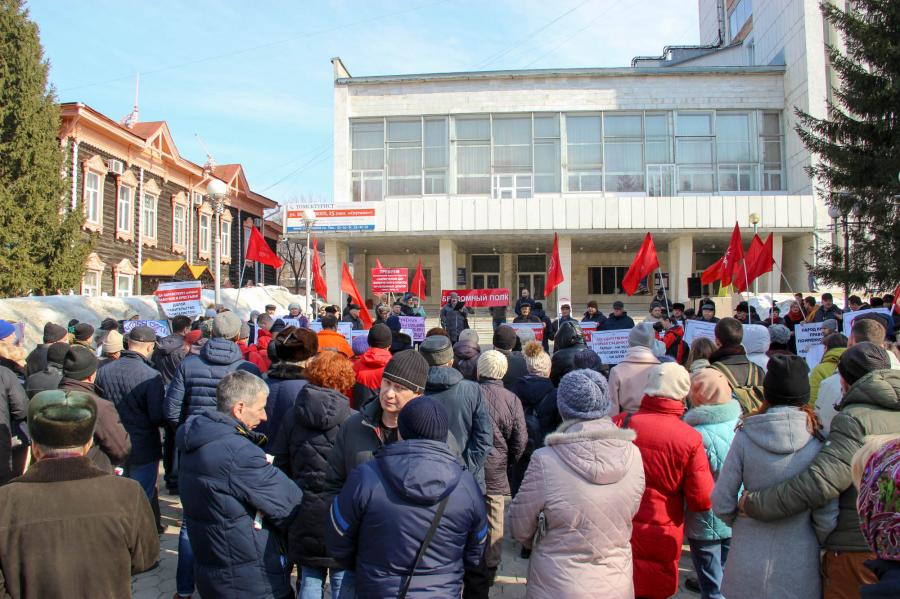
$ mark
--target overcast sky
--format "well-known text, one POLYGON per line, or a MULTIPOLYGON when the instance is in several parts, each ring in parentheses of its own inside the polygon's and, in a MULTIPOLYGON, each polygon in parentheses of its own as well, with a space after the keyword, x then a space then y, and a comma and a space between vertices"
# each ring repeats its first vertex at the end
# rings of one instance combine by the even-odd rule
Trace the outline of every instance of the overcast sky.
POLYGON ((332 69, 328 59, 340 55, 352 76, 492 69, 628 66, 634 55, 660 54, 664 45, 698 43, 697 0, 398 0, 267 1, 157 0, 150 2, 98 0, 31 0, 26 6, 40 27, 42 43, 51 65, 51 79, 61 101, 81 101, 117 120, 129 113, 133 102, 135 73, 141 72, 140 120, 167 120, 181 155, 202 165, 207 158, 195 135, 199 134, 219 164, 241 162, 253 189, 281 202, 307 196, 331 199, 332 69))

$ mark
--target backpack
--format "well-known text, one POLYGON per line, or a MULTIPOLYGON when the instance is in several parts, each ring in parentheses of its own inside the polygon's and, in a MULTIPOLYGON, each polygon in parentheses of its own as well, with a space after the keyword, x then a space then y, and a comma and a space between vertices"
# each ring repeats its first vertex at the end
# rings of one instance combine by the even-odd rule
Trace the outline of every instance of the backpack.
POLYGON ((726 366, 720 363, 714 363, 710 367, 715 368, 723 374, 728 382, 733 392, 733 397, 739 402, 744 416, 758 409, 765 399, 762 381, 759 375, 760 369, 751 363, 749 370, 747 381, 742 384, 738 383, 730 369, 726 366))

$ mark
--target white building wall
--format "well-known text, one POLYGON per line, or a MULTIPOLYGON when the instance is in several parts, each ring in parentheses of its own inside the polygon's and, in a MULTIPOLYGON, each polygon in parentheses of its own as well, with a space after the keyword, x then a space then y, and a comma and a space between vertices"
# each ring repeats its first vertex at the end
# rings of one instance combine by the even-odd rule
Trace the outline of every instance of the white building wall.
POLYGON ((719 25, 717 13, 717 7, 719 3, 724 2, 724 0, 698 0, 700 44, 705 45, 710 45, 718 42, 719 32, 719 25))

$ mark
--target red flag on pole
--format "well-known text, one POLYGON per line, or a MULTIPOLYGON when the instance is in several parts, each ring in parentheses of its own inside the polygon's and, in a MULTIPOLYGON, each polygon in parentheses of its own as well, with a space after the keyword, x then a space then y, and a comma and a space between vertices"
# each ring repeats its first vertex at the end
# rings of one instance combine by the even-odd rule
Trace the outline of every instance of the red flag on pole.
POLYGON ((381 259, 376 258, 376 265, 375 267, 380 269, 384 268, 381 263, 380 260, 381 259))
POLYGON ((634 294, 638 287, 640 281, 650 274, 654 269, 659 268, 659 263, 657 253, 653 241, 652 235, 648 232, 634 260, 622 281, 622 288, 629 296, 634 294))
POLYGON ((423 272, 422 267, 421 259, 419 259, 416 272, 410 286, 410 292, 417 296, 423 303, 426 299, 425 295, 426 287, 426 283, 423 272))
POLYGON ((558 238, 555 232, 551 258, 547 273, 547 277, 544 290, 544 298, 548 297, 552 291, 564 281, 564 276, 561 267, 558 248, 558 238))
POLYGON ((759 256, 763 250, 763 244, 758 235, 754 235, 742 265, 737 268, 732 281, 734 286, 737 291, 742 292, 748 289, 749 285, 758 275, 755 274, 754 266, 759 258, 759 256))
POLYGON ((894 299, 893 308, 892 312, 900 314, 900 285, 899 283, 893 292, 894 299))
POLYGON ((341 289, 350 296, 354 303, 360 306, 360 318, 367 329, 371 327, 373 323, 372 319, 360 295, 357 287, 349 271, 347 264, 343 263, 341 283, 341 289))
POLYGON ((246 255, 246 260, 256 262, 278 268, 282 266, 283 262, 269 246, 266 242, 263 236, 255 226, 252 226, 248 243, 246 255))
POLYGON ((724 257, 722 257, 704 270, 701 274, 701 282, 703 285, 707 285, 721 279, 721 274, 724 257))
POLYGON ((313 253, 311 267, 312 272, 314 289, 316 294, 320 296, 323 300, 327 301, 327 286, 321 271, 321 267, 317 243, 314 237, 311 244, 311 249, 313 253))
POLYGON ((740 269, 741 263, 744 257, 742 239, 738 223, 735 223, 730 243, 723 258, 721 273, 722 284, 727 286, 731 284, 736 272, 740 269))

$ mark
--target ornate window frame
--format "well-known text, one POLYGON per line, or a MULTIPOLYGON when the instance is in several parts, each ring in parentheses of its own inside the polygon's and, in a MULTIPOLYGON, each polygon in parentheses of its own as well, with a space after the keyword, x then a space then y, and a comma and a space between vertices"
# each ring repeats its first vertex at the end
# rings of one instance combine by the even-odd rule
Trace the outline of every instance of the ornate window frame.
POLYGON ((134 278, 137 273, 136 267, 127 259, 123 259, 113 266, 113 272, 114 294, 117 297, 128 297, 134 294, 134 278), (130 277, 130 286, 127 295, 122 295, 119 280, 120 277, 130 277))
POLYGON ((221 253, 220 257, 223 264, 231 264, 232 260, 232 253, 231 248, 233 233, 232 222, 233 224, 233 215, 226 207, 221 216, 221 228, 219 232, 222 245, 221 246, 221 253), (225 238, 225 232, 227 228, 227 241, 225 238))
POLYGON ((116 200, 115 209, 116 219, 115 238, 130 242, 134 240, 134 234, 135 230, 134 223, 135 208, 137 201, 138 180, 129 168, 123 174, 116 177, 116 200), (121 228, 122 213, 120 201, 120 195, 125 188, 130 195, 127 228, 121 228))
POLYGON ((185 255, 187 247, 187 238, 189 207, 189 200, 187 195, 182 190, 177 193, 172 195, 171 199, 172 209, 171 213, 172 243, 172 253, 185 255), (180 225, 181 243, 177 243, 176 236, 177 225, 175 217, 177 208, 181 208, 182 212, 182 221, 180 225))
POLYGON ((214 215, 214 211, 209 202, 204 202, 198 210, 197 223, 197 241, 198 257, 208 261, 211 259, 213 243, 213 237, 215 224, 214 215), (204 249, 202 242, 202 237, 201 233, 202 227, 202 221, 204 217, 208 218, 209 225, 207 231, 207 247, 204 249))
POLYGON ((159 229, 159 198, 161 193, 161 189, 158 183, 153 179, 144 182, 143 191, 144 196, 140 218, 142 230, 142 244, 151 247, 157 247, 158 243, 159 229), (153 202, 153 235, 151 236, 148 232, 143 213, 147 212, 148 202, 153 202))
POLYGON ((90 158, 82 161, 82 209, 85 216, 85 221, 82 227, 86 230, 102 233, 103 227, 103 209, 105 180, 107 172, 107 165, 100 155, 95 155, 90 158), (97 203, 97 217, 95 221, 88 218, 87 201, 88 188, 87 183, 89 174, 97 175, 99 181, 99 185, 97 203))
POLYGON ((100 297, 102 294, 102 274, 106 267, 106 265, 100 258, 96 252, 91 252, 89 255, 85 264, 85 273, 82 278, 81 285, 80 294, 85 296, 85 277, 88 273, 95 274, 97 279, 96 295, 90 294, 91 297, 100 297))

